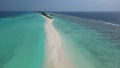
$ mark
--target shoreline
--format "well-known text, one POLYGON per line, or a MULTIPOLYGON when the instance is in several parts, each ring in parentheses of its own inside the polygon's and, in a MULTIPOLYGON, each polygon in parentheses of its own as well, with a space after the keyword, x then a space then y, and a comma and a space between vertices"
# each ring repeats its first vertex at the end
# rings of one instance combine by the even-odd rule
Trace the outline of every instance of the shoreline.
POLYGON ((45 16, 42 16, 45 18, 46 22, 44 26, 44 27, 46 34, 46 42, 47 40, 46 45, 46 57, 45 64, 45 68, 73 68, 71 64, 71 62, 69 62, 68 58, 66 58, 64 51, 63 53, 62 45, 62 41, 60 35, 57 31, 53 26, 52 24, 54 20, 55 19, 51 19, 45 16))

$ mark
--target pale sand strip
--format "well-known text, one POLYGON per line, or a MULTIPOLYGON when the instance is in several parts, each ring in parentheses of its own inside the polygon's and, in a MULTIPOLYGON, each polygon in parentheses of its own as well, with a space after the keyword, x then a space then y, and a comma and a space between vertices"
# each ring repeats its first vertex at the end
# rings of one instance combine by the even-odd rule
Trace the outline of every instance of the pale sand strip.
POLYGON ((45 68, 73 68, 71 64, 71 61, 70 63, 63 52, 61 45, 62 47, 62 41, 60 36, 56 29, 53 27, 52 22, 55 20, 53 19, 48 18, 44 16, 43 16, 46 20, 45 26, 44 26, 46 33, 46 40, 47 38, 46 42, 47 40, 46 45, 46 55, 45 68))

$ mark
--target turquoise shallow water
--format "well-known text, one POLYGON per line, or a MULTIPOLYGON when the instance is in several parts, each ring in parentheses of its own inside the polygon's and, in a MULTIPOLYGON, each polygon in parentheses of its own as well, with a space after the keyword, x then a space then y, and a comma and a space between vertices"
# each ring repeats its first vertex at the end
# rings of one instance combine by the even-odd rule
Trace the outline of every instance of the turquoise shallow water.
POLYGON ((54 23, 54 27, 60 32, 64 41, 64 49, 66 53, 69 57, 76 67, 77 68, 120 68, 120 50, 119 46, 120 42, 118 41, 120 41, 119 36, 120 38, 120 27, 106 24, 103 23, 95 20, 91 20, 79 18, 70 16, 55 14, 53 14, 53 15, 55 19, 54 23))
POLYGON ((0 68, 41 68, 43 67, 44 59, 44 51, 45 39, 45 35, 43 26, 45 21, 40 15, 39 13, 27 13, 29 14, 25 14, 20 16, 15 17, 1 18, 0 21, 0 68))
MULTIPOLYGON (((72 61, 75 66, 75 68, 120 68, 120 27, 106 24, 101 21, 91 20, 81 18, 70 16, 65 15, 53 14, 54 19, 55 19, 53 24, 55 28, 59 31, 63 40, 63 47, 65 52, 70 60, 72 61)), ((0 18, 0 68, 43 68, 44 62, 44 57, 45 35, 44 28, 43 28, 45 21, 46 20, 42 18, 39 13, 28 13, 23 15, 15 17, 0 18)))

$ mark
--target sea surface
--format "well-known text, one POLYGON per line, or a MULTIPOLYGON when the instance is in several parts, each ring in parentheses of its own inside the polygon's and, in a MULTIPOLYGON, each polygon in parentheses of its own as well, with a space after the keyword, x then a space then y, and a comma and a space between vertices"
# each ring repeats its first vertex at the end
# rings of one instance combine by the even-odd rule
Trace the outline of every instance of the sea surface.
MULTIPOLYGON (((52 13, 51 14, 54 18, 55 19, 53 24, 56 29, 60 32, 61 36, 63 39, 63 43, 64 47, 63 48, 64 50, 75 66, 75 68, 120 68, 120 24, 119 26, 120 21, 117 23, 116 24, 113 18, 113 20, 114 22, 111 21, 111 18, 107 21, 94 18, 84 18, 79 16, 82 14, 70 16, 73 14, 52 13)), ((105 14, 100 13, 102 14, 100 18, 105 18, 105 14)), ((93 13, 90 15, 94 15, 97 13, 93 13)), ((89 12, 88 16, 90 14, 89 12)), ((84 16, 84 14, 81 15, 84 16)), ((86 13, 85 15, 87 15, 86 13)), ((113 16, 115 16, 114 14, 113 16)), ((97 18, 97 15, 96 16, 97 18)))
POLYGON ((0 12, 0 68, 43 68, 44 60, 44 55, 45 39, 45 34, 43 26, 45 22, 45 20, 41 17, 40 13, 32 12, 17 12, 7 11, 5 12, 0 12))
POLYGON ((108 22, 119 24, 120 24, 120 12, 53 12, 55 13, 67 15, 70 15, 79 17, 87 19, 99 20, 103 21, 108 22))
MULTIPOLYGON (((61 35, 63 42, 63 48, 65 53, 76 68, 120 68, 120 13, 118 12, 58 12, 60 13, 52 12, 53 13, 49 13, 54 19, 53 25, 61 35)), ((43 68, 44 64, 45 52, 44 53, 45 45, 45 32, 44 27, 45 19, 37 12, 20 12, 6 11, 4 12, 0 12, 0 68, 43 68)))

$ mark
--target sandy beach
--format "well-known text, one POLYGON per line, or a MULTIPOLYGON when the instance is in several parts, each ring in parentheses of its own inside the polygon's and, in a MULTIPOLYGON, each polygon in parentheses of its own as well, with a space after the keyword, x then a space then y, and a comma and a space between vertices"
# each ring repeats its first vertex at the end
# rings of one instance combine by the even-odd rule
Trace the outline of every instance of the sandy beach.
POLYGON ((53 26, 52 24, 54 20, 55 19, 46 18, 48 17, 42 16, 45 18, 46 22, 44 27, 46 32, 46 57, 45 64, 45 68, 73 68, 71 63, 68 59, 68 57, 67 59, 64 53, 63 54, 62 45, 62 41, 60 35, 57 31, 53 26))

